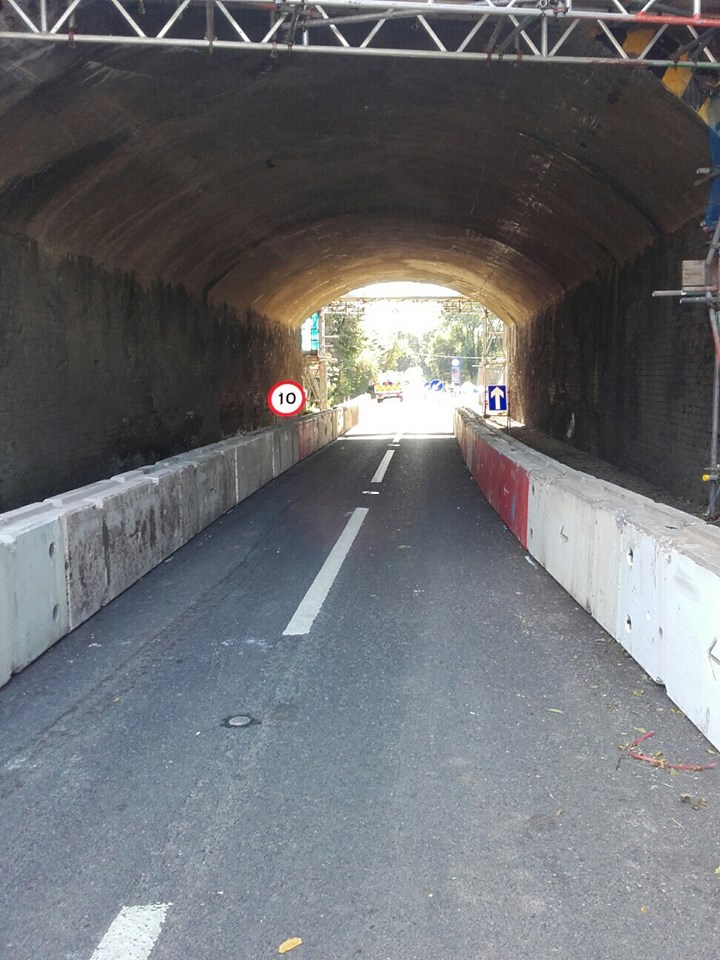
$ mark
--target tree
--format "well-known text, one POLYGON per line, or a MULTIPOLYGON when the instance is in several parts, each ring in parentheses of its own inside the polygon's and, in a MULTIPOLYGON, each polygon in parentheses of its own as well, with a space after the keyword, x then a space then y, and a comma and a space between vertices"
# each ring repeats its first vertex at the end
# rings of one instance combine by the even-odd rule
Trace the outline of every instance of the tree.
POLYGON ((428 347, 428 359, 436 375, 447 376, 450 368, 450 359, 455 356, 463 358, 462 367, 462 380, 473 380, 473 367, 477 367, 481 358, 491 361, 504 358, 502 322, 481 304, 468 301, 459 307, 455 304, 447 304, 443 306, 439 328, 431 335, 428 347))
POLYGON ((328 398, 331 404, 336 404, 367 391, 368 384, 376 378, 377 366, 373 361, 368 340, 362 328, 363 310, 361 306, 353 304, 332 304, 323 314, 325 325, 326 348, 329 355, 328 374, 328 398))
POLYGON ((393 335, 392 339, 381 352, 378 359, 378 365, 381 371, 393 371, 404 372, 412 368, 422 368, 424 376, 428 374, 426 359, 428 348, 428 336, 415 334, 404 331, 399 331, 393 335))

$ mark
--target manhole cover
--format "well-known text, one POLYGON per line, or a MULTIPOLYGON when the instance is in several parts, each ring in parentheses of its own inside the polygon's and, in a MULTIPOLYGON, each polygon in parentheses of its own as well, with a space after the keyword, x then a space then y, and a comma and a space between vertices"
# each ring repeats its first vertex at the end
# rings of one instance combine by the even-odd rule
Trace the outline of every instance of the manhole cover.
POLYGON ((260 723, 259 721, 248 715, 235 715, 224 719, 223 723, 226 727, 233 728, 240 728, 260 723))

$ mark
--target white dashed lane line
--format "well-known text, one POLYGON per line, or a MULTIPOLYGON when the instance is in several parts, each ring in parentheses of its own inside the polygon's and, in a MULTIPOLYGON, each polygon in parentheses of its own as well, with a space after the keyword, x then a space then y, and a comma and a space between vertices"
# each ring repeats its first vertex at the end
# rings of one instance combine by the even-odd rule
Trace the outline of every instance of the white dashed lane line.
POLYGON ((124 907, 113 922, 92 956, 91 960, 147 960, 160 934, 168 910, 171 904, 152 904, 142 906, 124 907))
POLYGON ((283 632, 283 636, 297 636, 307 634, 319 612, 335 580, 365 518, 369 512, 368 508, 356 508, 320 570, 298 607, 287 627, 283 632))
POLYGON ((389 450, 384 455, 371 482, 374 483, 380 483, 383 481, 384 477, 395 451, 393 450, 389 450))

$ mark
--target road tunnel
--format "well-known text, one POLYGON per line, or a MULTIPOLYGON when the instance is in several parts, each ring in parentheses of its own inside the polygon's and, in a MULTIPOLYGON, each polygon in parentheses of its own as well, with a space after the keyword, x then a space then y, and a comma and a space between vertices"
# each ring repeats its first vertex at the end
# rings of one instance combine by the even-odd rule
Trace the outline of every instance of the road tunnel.
MULTIPOLYGON (((704 315, 651 301, 652 289, 676 286, 680 260, 705 251, 697 225, 707 196, 693 184, 698 167, 707 164, 707 130, 692 106, 666 89, 659 74, 639 67, 301 55, 260 51, 169 49, 72 43, 44 45, 4 40, 0 55, 0 217, 3 374, 0 505, 3 509, 266 422, 265 393, 274 379, 300 374, 298 325, 314 310, 364 283, 402 279, 441 283, 487 305, 510 325, 513 368, 511 399, 515 416, 689 496, 697 494, 709 438, 712 346, 704 315)), ((6 6, 4 28, 17 15, 6 6)))
MULTIPOLYGON (((438 282, 490 307, 508 324, 513 415, 691 497, 709 447, 712 344, 704 311, 652 299, 653 289, 678 286, 679 261, 705 255, 707 241, 698 227, 708 189, 692 186, 709 153, 695 80, 676 97, 658 72, 635 66, 358 56, 82 42, 0 42, 0 512, 124 471, 110 480, 0 518, 0 684, 4 683, 0 745, 6 882, 0 890, 2 956, 182 957, 363 952, 368 956, 512 956, 625 957, 630 937, 637 960, 672 960, 680 938, 699 960, 714 958, 717 857, 707 834, 717 790, 717 529, 555 464, 435 393, 381 405, 356 401, 268 429, 267 386, 301 373, 299 326, 309 313, 362 284, 393 279, 438 282)), ((27 8, 35 18, 48 8, 3 0, 0 34, 27 8)), ((481 49, 504 39, 487 23, 475 35, 481 49)))

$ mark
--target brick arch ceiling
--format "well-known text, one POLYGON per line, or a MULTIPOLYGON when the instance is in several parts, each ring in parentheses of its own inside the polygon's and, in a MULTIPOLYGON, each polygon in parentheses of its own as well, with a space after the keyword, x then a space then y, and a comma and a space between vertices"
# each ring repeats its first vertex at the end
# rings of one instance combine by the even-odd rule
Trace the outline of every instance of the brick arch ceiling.
POLYGON ((137 271, 145 280, 181 283, 193 292, 292 324, 341 293, 366 283, 388 279, 425 280, 445 284, 485 302, 506 320, 520 322, 582 281, 632 257, 661 234, 672 232, 698 213, 705 195, 691 186, 697 167, 707 163, 706 131, 701 121, 652 76, 638 69, 462 63, 323 56, 288 56, 101 48, 48 48, 0 47, 0 228, 35 238, 56 254, 79 254, 116 269, 137 271))

